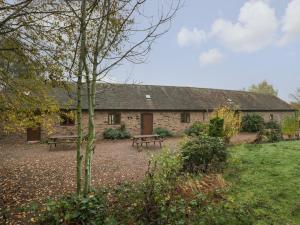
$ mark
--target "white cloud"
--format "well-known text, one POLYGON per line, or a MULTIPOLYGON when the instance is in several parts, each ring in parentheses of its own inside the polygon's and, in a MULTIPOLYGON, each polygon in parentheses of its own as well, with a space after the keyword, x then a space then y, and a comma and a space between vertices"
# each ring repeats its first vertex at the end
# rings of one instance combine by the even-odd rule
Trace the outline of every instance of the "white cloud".
POLYGON ((196 28, 195 28, 192 30, 186 29, 188 28, 182 27, 177 36, 177 40, 179 45, 183 47, 191 46, 196 44, 200 44, 206 40, 206 35, 205 31, 201 30, 199 30, 196 28))
POLYGON ((200 55, 199 60, 201 64, 201 65, 214 64, 221 62, 223 58, 223 54, 217 49, 212 49, 206 52, 204 52, 200 55))
POLYGON ((236 23, 227 20, 221 19, 216 20, 212 26, 212 35, 218 39, 224 46, 233 51, 240 52, 253 52, 258 50, 272 43, 274 40, 277 28, 277 21, 275 13, 275 10, 268 5, 267 2, 260 0, 252 0, 244 4, 240 10, 238 20, 236 23))
POLYGON ((292 0, 288 5, 286 9, 285 14, 282 21, 282 29, 281 29, 284 34, 280 41, 279 40, 279 45, 286 45, 286 44, 295 40, 300 37, 300 0, 292 0))

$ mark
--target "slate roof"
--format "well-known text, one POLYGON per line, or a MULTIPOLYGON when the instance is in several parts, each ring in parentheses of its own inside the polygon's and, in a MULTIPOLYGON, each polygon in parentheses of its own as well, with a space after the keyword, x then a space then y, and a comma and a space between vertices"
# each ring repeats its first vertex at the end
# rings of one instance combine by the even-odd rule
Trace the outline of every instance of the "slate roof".
MULTIPOLYGON (((269 95, 242 91, 224 90, 203 88, 185 87, 165 86, 147 85, 125 84, 113 84, 109 85, 105 84, 97 84, 96 101, 96 110, 138 110, 161 111, 199 111, 214 110, 220 106, 228 103, 233 105, 242 111, 294 111, 294 109, 287 103, 277 97, 269 95), (145 95, 150 95, 151 99, 147 99, 145 95)), ((56 91, 55 94, 56 98, 63 104, 69 101, 70 97, 76 100, 74 92, 68 95, 62 91, 56 91)), ((87 101, 86 94, 83 94, 83 109, 87 109, 87 101)), ((82 93, 86 93, 85 89, 82 93)), ((74 108, 75 104, 71 107, 74 108)))

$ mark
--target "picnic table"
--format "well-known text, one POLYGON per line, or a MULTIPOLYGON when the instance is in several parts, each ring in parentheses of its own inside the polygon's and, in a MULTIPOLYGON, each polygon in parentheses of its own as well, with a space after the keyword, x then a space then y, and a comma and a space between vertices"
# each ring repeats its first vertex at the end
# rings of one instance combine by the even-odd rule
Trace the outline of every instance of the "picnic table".
POLYGON ((162 147, 162 143, 164 140, 161 136, 156 134, 151 134, 153 135, 136 135, 132 137, 132 146, 136 145, 138 147, 142 147, 144 143, 148 148, 148 144, 152 142, 155 146, 156 143, 159 143, 160 147, 162 147))
POLYGON ((78 136, 76 135, 55 135, 57 136, 53 136, 49 137, 48 145, 50 146, 50 151, 52 146, 53 144, 56 147, 57 144, 68 143, 75 143, 77 139, 78 136))

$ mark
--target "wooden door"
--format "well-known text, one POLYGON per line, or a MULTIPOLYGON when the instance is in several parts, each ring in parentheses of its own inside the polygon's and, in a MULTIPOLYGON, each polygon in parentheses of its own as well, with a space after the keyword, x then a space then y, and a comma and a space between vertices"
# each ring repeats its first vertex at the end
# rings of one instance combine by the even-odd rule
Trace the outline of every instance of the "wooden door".
POLYGON ((41 128, 39 127, 35 128, 27 128, 27 141, 40 141, 41 139, 41 128))
POLYGON ((143 113, 141 116, 141 131, 142 135, 146 135, 153 134, 153 114, 151 113, 143 113))

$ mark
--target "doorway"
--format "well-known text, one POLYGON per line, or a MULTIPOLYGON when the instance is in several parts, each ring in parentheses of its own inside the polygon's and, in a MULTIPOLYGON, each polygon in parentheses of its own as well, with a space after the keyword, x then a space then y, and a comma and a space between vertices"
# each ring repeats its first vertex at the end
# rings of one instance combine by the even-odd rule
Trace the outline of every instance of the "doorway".
POLYGON ((141 134, 144 135, 148 135, 153 134, 153 114, 151 113, 145 113, 141 114, 141 134))
POLYGON ((36 127, 38 128, 27 128, 27 141, 40 141, 41 139, 41 127, 36 127))

